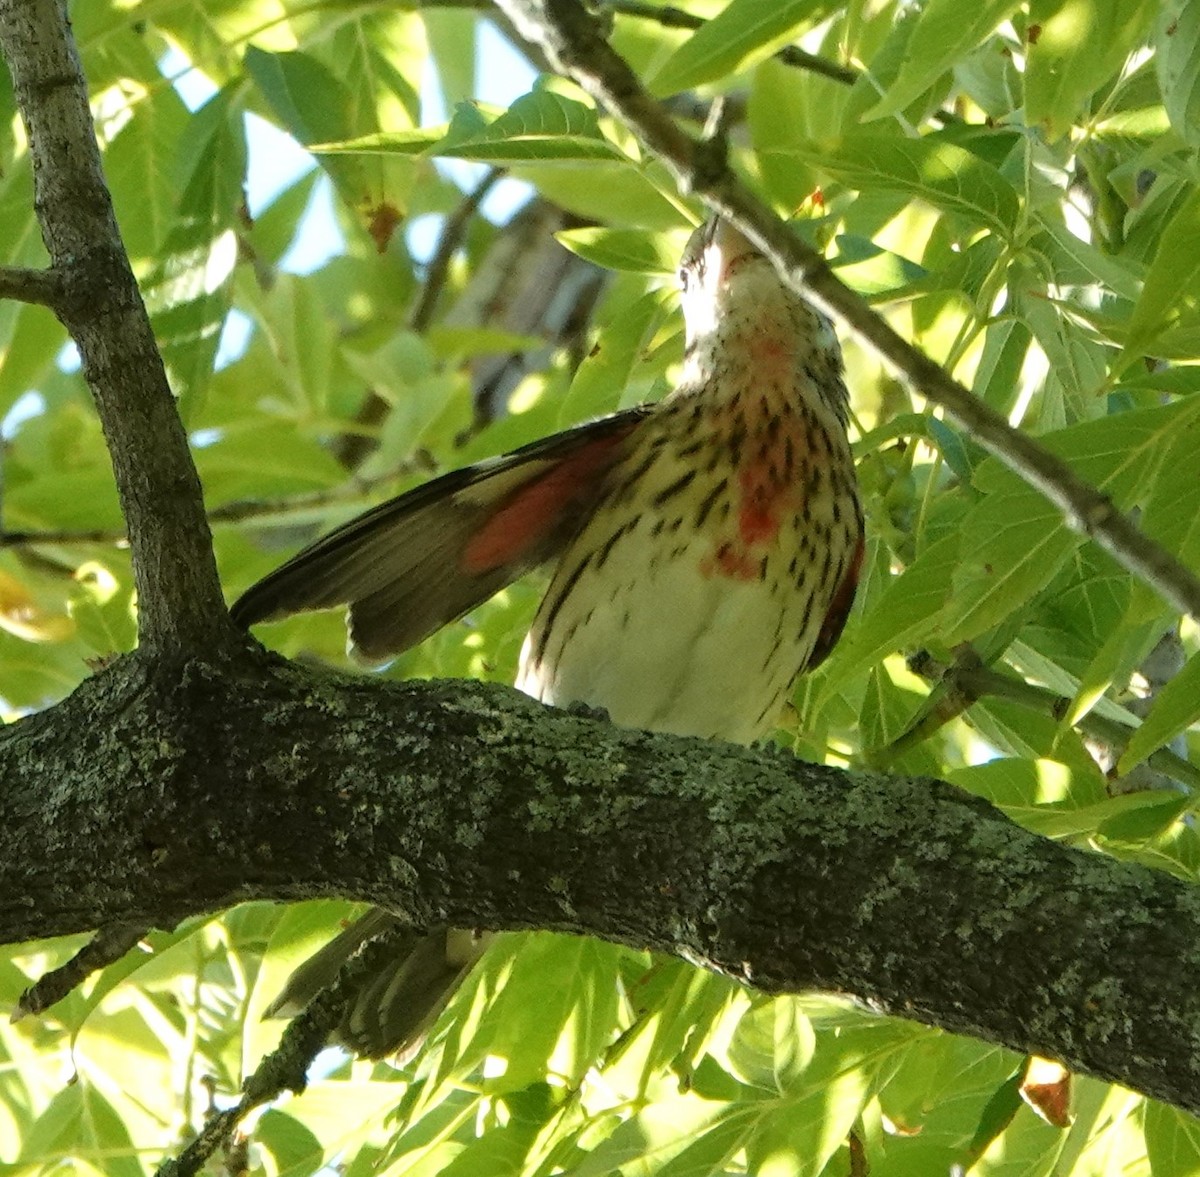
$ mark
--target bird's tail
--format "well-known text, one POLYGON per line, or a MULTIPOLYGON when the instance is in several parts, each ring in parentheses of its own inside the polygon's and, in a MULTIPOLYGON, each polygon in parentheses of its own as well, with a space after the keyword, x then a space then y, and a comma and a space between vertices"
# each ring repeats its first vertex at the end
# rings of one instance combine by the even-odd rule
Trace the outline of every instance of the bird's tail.
MULTIPOLYGON (((435 1021, 492 939, 491 935, 444 927, 399 935, 394 955, 363 978, 351 997, 332 1040, 365 1058, 397 1057, 402 1064, 418 1051, 435 1021)), ((264 1017, 289 1017, 301 1012, 319 992, 333 983, 346 962, 363 944, 386 933, 401 932, 404 925, 388 912, 375 907, 294 970, 279 995, 268 1008, 264 1017)))

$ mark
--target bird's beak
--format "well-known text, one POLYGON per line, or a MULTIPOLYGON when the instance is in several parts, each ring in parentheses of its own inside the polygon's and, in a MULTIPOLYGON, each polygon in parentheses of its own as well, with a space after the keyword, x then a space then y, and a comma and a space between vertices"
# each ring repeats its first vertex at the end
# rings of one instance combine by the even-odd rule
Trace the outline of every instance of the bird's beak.
POLYGON ((759 250, 737 229, 727 221, 719 217, 713 217, 705 227, 709 243, 708 248, 713 251, 712 260, 717 262, 722 281, 726 280, 742 263, 752 257, 761 256, 759 250))

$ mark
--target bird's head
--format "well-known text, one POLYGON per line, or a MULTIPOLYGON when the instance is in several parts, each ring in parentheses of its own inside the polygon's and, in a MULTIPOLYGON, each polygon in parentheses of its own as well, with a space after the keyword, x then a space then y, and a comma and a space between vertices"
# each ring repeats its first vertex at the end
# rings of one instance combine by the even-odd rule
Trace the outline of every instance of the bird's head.
POLYGON ((694 231, 684 251, 678 272, 682 295, 682 304, 689 341, 709 333, 715 328, 734 300, 755 301, 760 298, 790 297, 790 293, 779 278, 771 262, 738 230, 723 218, 713 216, 694 231))

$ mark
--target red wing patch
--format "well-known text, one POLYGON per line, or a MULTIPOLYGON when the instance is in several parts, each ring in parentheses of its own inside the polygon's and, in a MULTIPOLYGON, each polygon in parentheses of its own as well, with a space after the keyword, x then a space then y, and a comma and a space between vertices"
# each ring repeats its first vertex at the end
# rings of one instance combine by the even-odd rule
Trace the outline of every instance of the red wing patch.
POLYGON ((478 575, 527 559, 539 544, 551 537, 571 513, 578 512, 596 491, 602 479, 620 455, 622 444, 628 434, 627 430, 613 436, 603 437, 561 459, 542 474, 516 490, 495 510, 465 547, 460 562, 463 572, 478 575))

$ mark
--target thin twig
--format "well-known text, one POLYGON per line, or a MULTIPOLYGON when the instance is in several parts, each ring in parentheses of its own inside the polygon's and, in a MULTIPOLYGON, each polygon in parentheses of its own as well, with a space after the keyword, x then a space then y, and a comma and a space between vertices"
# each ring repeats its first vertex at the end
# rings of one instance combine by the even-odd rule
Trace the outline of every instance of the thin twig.
MULTIPOLYGON (((1031 684, 986 666, 973 656, 961 657, 948 667, 934 659, 925 651, 920 651, 908 659, 909 668, 921 677, 945 685, 947 694, 960 704, 957 714, 985 697, 1004 699, 1059 721, 1067 714, 1071 700, 1050 690, 1031 684)), ((1093 709, 1077 721, 1075 726, 1078 731, 1111 747, 1119 757, 1136 728, 1105 716, 1093 709)), ((1157 772, 1194 790, 1200 791, 1200 768, 1166 747, 1152 754, 1148 762, 1157 772)), ((891 760, 918 741, 909 734, 924 726, 919 720, 887 748, 887 759, 891 760)))
POLYGON ((212 523, 230 523, 275 518, 309 512, 331 505, 342 505, 369 498, 380 488, 417 474, 429 475, 437 471, 437 463, 425 450, 418 450, 409 461, 400 463, 385 473, 370 477, 356 476, 333 488, 271 500, 239 500, 213 508, 208 516, 212 523))
POLYGON ((419 335, 427 330, 448 275, 450 264, 471 222, 488 193, 505 174, 505 169, 493 166, 445 219, 435 250, 426 267, 425 278, 418 298, 409 317, 409 329, 419 335))
POLYGON ((1053 503, 1063 514, 1069 526, 1093 539, 1125 568, 1155 589, 1171 606, 1200 620, 1200 579, 1170 553, 1142 533, 1106 496, 1076 475, 1069 465, 1008 423, 1006 419, 952 378, 940 365, 904 339, 858 295, 835 277, 823 257, 802 241, 726 166, 718 166, 697 140, 685 132, 647 92, 629 66, 604 40, 593 17, 575 0, 495 0, 524 35, 540 44, 559 69, 620 118, 672 173, 683 191, 694 193, 743 232, 770 258, 790 283, 824 311, 837 317, 969 435, 1053 503))
POLYGON ((62 545, 128 545, 128 538, 124 529, 94 529, 90 530, 70 530, 22 531, 0 532, 0 549, 24 547, 62 545))
POLYGON ((64 998, 93 973, 120 959, 142 939, 148 929, 129 925, 115 925, 97 930, 89 942, 64 964, 45 974, 21 994, 11 1018, 14 1023, 28 1016, 39 1014, 64 998))
POLYGON ((255 1070, 243 1083, 243 1096, 235 1107, 214 1114, 180 1156, 161 1165, 155 1177, 194 1177, 213 1153, 231 1139, 240 1122, 254 1109, 275 1099, 285 1091, 301 1094, 307 1085, 309 1068, 343 1018, 346 1008, 355 997, 362 978, 373 973, 396 952, 396 944, 412 934, 410 928, 400 927, 366 943, 347 960, 334 983, 318 993, 303 1011, 288 1023, 275 1050, 264 1056, 255 1070))
POLYGON ((55 308, 63 297, 63 285, 60 277, 54 270, 0 266, 0 298, 10 299, 55 308))
MULTIPOLYGON (((663 26, 696 30, 708 23, 706 19, 671 5, 660 6, 633 0, 604 0, 603 9, 622 15, 656 22, 663 26)), ((805 51, 796 46, 785 46, 774 54, 775 59, 788 66, 817 74, 846 85, 853 85, 860 77, 859 71, 805 51)))
MULTIPOLYGON (((437 470, 436 463, 423 451, 418 451, 412 460, 398 465, 387 473, 372 477, 356 477, 329 489, 269 500, 240 500, 214 507, 207 514, 210 525, 278 519, 286 520, 289 516, 308 513, 326 506, 351 504, 370 499, 379 488, 416 474, 431 474, 437 470)), ((0 549, 17 547, 91 545, 127 545, 128 537, 123 529, 33 530, 0 532, 0 549)))

